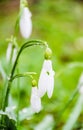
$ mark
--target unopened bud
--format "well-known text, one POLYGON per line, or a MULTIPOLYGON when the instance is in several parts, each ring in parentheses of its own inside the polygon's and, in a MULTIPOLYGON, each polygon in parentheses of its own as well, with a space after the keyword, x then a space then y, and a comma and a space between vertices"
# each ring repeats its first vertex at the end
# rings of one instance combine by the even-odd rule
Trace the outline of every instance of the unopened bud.
POLYGON ((20 5, 21 8, 29 6, 28 5, 27 0, 21 0, 20 5))
POLYGON ((34 78, 34 80, 32 80, 32 87, 33 87, 37 86, 37 82, 34 78))
POLYGON ((45 59, 51 59, 52 55, 52 50, 51 49, 47 47, 45 53, 45 59))

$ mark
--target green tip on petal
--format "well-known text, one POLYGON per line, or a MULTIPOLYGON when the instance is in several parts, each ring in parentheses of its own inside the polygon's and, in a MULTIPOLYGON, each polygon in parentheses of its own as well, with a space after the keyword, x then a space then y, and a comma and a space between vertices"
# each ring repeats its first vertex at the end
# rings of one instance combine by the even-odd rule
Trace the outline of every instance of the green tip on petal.
POLYGON ((37 82, 34 78, 32 81, 32 87, 33 87, 37 86, 37 82))
POLYGON ((28 7, 28 3, 27 0, 21 0, 20 3, 20 7, 23 8, 24 7, 28 7))
POLYGON ((52 50, 51 49, 47 47, 45 53, 44 57, 46 58, 44 59, 48 59, 46 60, 51 59, 52 55, 52 50))

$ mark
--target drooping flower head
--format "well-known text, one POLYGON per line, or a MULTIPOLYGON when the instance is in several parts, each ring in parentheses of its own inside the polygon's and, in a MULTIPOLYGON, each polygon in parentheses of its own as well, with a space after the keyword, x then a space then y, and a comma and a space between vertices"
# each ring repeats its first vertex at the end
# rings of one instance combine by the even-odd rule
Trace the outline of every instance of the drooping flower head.
POLYGON ((48 97, 51 98, 53 92, 54 84, 54 72, 52 67, 52 63, 51 59, 52 53, 51 49, 47 47, 45 53, 45 58, 42 69, 40 75, 38 85, 39 93, 40 97, 45 96, 43 95, 47 92, 48 97))
POLYGON ((33 80, 32 83, 31 98, 30 101, 32 110, 37 113, 40 112, 41 108, 42 108, 41 105, 41 100, 39 96, 38 91, 37 84, 35 80, 33 80))
POLYGON ((25 0, 21 0, 21 7, 20 5, 21 10, 21 14, 19 23, 20 27, 20 32, 22 36, 22 37, 27 38, 29 38, 31 34, 32 30, 32 24, 31 17, 32 15, 28 7, 27 6, 27 1, 25 0))

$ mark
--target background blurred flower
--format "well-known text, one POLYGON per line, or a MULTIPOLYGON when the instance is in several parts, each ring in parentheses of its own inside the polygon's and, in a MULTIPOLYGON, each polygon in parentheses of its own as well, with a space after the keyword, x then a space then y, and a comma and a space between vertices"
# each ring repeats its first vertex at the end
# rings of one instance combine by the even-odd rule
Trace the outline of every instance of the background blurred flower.
POLYGON ((27 7, 24 7, 22 11, 21 17, 20 20, 20 29, 21 35, 25 38, 29 38, 31 34, 32 30, 32 24, 31 17, 31 13, 27 7))
POLYGON ((12 50, 12 45, 13 44, 9 43, 6 53, 6 59, 8 63, 10 62, 12 50))

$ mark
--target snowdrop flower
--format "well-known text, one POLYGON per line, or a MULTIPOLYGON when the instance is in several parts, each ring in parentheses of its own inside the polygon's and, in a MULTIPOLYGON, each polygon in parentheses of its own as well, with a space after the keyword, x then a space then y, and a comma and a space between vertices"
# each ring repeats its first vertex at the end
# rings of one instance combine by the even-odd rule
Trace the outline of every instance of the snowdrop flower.
POLYGON ((54 84, 54 72, 52 66, 52 61, 50 60, 52 53, 50 48, 47 48, 45 54, 45 58, 41 72, 39 79, 38 86, 39 95, 40 97, 45 96, 43 95, 47 92, 48 97, 51 98, 53 92, 54 84))
POLYGON ((37 113, 40 112, 41 108, 41 100, 38 94, 38 90, 36 85, 37 84, 33 85, 35 81, 34 79, 32 82, 32 86, 31 97, 30 101, 31 103, 31 107, 33 111, 37 113))
POLYGON ((83 72, 80 77, 78 85, 79 89, 79 93, 82 94, 83 94, 83 72))
POLYGON ((19 26, 20 24, 20 29, 21 35, 25 38, 29 38, 31 34, 32 30, 32 24, 31 17, 31 13, 27 7, 24 7, 22 10, 22 15, 21 13, 20 21, 19 26))
POLYGON ((12 43, 9 43, 6 54, 6 59, 9 64, 11 58, 12 52, 12 43))

